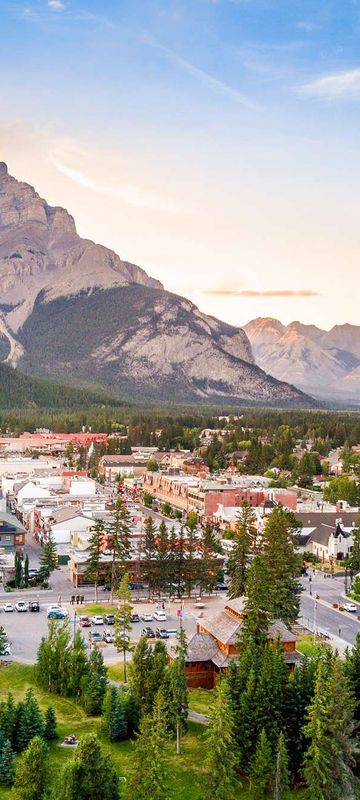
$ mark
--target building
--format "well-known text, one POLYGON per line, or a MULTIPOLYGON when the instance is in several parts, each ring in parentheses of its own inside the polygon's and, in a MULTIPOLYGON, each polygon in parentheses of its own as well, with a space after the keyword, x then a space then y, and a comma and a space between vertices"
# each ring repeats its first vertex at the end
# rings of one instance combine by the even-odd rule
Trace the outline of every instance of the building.
POLYGON ((26 529, 25 528, 14 515, 1 511, 0 512, 0 548, 22 548, 25 544, 26 529))
MULTIPOLYGON (((239 656, 239 650, 238 643, 244 619, 244 598, 228 600, 223 610, 213 618, 198 625, 197 632, 188 643, 186 662, 186 668, 187 684, 189 688, 198 688, 213 689, 220 675, 226 673, 230 660, 239 656)), ((282 643, 284 659, 291 671, 302 658, 301 653, 296 650, 296 637, 281 620, 276 620, 270 624, 268 631, 268 641, 273 642, 279 637, 282 643)), ((174 651, 170 651, 170 658, 174 657, 174 651)))
POLYGON ((338 512, 319 512, 310 513, 297 513, 296 518, 302 522, 302 528, 299 535, 301 550, 310 552, 316 557, 318 561, 327 562, 334 560, 342 560, 352 553, 353 539, 353 531, 359 524, 359 517, 358 512, 343 512, 340 517, 338 512))

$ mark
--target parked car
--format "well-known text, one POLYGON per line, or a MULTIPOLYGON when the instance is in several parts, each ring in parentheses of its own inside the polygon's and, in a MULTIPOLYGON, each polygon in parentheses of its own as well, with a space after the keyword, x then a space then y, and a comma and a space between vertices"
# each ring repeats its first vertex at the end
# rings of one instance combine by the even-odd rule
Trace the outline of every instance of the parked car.
POLYGON ((150 613, 143 613, 141 617, 142 621, 147 622, 152 622, 153 620, 153 615, 150 613))
POLYGON ((80 616, 79 621, 80 628, 81 627, 90 627, 91 625, 90 617, 82 615, 84 616, 80 616))
POLYGON ((29 579, 37 579, 40 577, 40 573, 38 569, 29 569, 28 574, 29 579))
POLYGON ((160 628, 156 628, 155 634, 156 638, 163 639, 167 639, 169 638, 169 634, 167 630, 168 629, 160 628))
POLYGON ((93 643, 99 643, 103 641, 103 637, 101 633, 97 631, 91 631, 89 635, 90 642, 93 643))
POLYGON ((59 620, 64 619, 69 616, 67 610, 61 607, 50 607, 47 612, 47 618, 50 619, 55 619, 59 620))
POLYGON ((146 635, 148 639, 149 638, 155 638, 155 634, 152 628, 148 627, 144 627, 142 630, 142 635, 146 635))
POLYGON ((228 586, 224 581, 220 581, 216 584, 215 588, 218 590, 223 591, 227 591, 229 587, 228 586))
POLYGON ((131 618, 131 622, 134 623, 139 623, 140 621, 140 616, 136 613, 132 613, 131 618))
POLYGON ((103 634, 103 640, 107 643, 114 643, 115 639, 114 635, 113 634, 110 630, 105 630, 103 634))
POLYGON ((106 583, 103 587, 103 591, 108 592, 112 591, 111 590, 111 585, 107 584, 106 583))
POLYGON ((144 585, 142 583, 130 582, 129 585, 130 590, 142 590, 144 589, 144 585))
POLYGON ((99 615, 94 615, 96 616, 91 617, 91 623, 94 625, 103 625, 104 623, 104 621, 103 616, 99 615))
POLYGON ((4 642, 4 651, 2 654, 2 656, 10 656, 11 654, 11 650, 10 645, 8 642, 4 642))
POLYGON ((16 604, 16 610, 19 612, 26 612, 28 611, 28 607, 26 602, 24 601, 18 601, 16 604))
POLYGON ((4 612, 9 613, 14 611, 14 606, 9 602, 5 603, 4 602, 3 608, 4 612))
POLYGON ((28 608, 30 612, 39 612, 40 610, 40 605, 38 601, 37 600, 35 601, 30 601, 28 605, 28 608))
POLYGON ((357 610, 357 606, 354 603, 346 602, 343 606, 344 609, 349 612, 353 612, 356 613, 358 609, 357 610))
POLYGON ((110 625, 114 625, 115 623, 115 615, 112 613, 107 613, 103 615, 103 620, 104 624, 110 625))
POLYGON ((153 616, 154 620, 159 621, 165 622, 167 621, 167 617, 164 611, 156 610, 153 616))

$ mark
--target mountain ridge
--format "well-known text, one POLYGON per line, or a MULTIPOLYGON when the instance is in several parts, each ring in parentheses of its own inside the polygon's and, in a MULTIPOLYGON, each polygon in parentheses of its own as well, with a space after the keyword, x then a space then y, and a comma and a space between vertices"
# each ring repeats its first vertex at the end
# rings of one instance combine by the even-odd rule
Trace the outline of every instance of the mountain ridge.
POLYGON ((50 206, 29 184, 18 181, 9 174, 5 163, 0 162, 0 351, 5 355, 4 360, 31 375, 41 375, 51 379, 66 379, 106 386, 123 398, 125 393, 138 399, 195 401, 234 400, 278 404, 311 405, 313 401, 292 385, 276 380, 255 365, 249 340, 244 331, 203 313, 189 300, 166 291, 160 282, 152 278, 141 268, 121 259, 114 251, 78 236, 73 217, 63 208, 50 206))
POLYGON ((269 317, 259 317, 246 324, 244 328, 249 338, 256 363, 281 380, 291 380, 304 391, 323 399, 330 399, 357 402, 360 396, 360 327, 346 323, 342 325, 334 325, 328 332, 315 325, 305 325, 297 321, 284 325, 279 320, 269 317))

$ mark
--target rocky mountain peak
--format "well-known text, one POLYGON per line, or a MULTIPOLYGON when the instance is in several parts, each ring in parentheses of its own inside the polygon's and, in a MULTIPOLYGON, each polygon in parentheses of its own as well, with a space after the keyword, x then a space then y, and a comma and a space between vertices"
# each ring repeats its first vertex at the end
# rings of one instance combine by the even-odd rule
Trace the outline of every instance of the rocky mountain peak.
POLYGON ((8 168, 6 163, 4 162, 0 162, 0 179, 8 175, 8 168))

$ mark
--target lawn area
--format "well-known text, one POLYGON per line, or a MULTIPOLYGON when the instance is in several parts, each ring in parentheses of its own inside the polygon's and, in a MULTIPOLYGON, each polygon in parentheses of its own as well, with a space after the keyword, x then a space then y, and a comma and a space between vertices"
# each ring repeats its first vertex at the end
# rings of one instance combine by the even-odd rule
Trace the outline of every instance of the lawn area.
POLYGON ((123 682, 124 678, 124 667, 122 662, 118 662, 108 666, 108 672, 107 674, 109 679, 114 681, 123 682))
POLYGON ((90 616, 101 615, 114 612, 116 606, 108 604, 97 604, 94 603, 90 604, 84 604, 81 606, 76 606, 77 614, 81 614, 90 616), (80 613, 80 608, 82 610, 80 613))
POLYGON ((315 655, 318 650, 321 641, 320 637, 316 637, 315 644, 313 634, 303 634, 297 641, 296 646, 297 650, 303 654, 307 656, 311 656, 315 655))
POLYGON ((213 701, 214 694, 213 690, 208 690, 199 688, 197 689, 189 689, 189 708, 194 711, 200 714, 209 715, 213 701))
MULTIPOLYGON (((105 747, 115 760, 120 775, 126 777, 129 771, 134 745, 132 741, 115 744, 110 744, 103 735, 100 718, 86 717, 81 707, 72 700, 47 694, 33 685, 33 667, 13 663, 0 668, 0 700, 4 698, 10 689, 16 699, 21 699, 29 687, 33 687, 41 708, 45 710, 48 704, 53 705, 57 716, 60 741, 67 735, 74 733, 79 739, 85 733, 91 731, 97 734, 105 747)), ((167 751, 167 762, 171 780, 171 800, 204 800, 204 776, 206 747, 204 726, 189 721, 189 729, 182 742, 182 756, 175 755, 175 743, 170 741, 167 751)), ((55 743, 50 748, 50 762, 56 776, 67 760, 72 758, 74 752, 55 743)), ((212 692, 199 689, 190 691, 190 707, 200 713, 207 713, 211 704, 212 692)), ((12 800, 14 796, 12 790, 0 788, 0 800, 12 800)), ((239 789, 237 800, 254 800, 247 789, 239 789)), ((116 664, 109 672, 109 676, 121 680, 120 664, 116 664)), ((300 800, 301 792, 293 792, 290 797, 300 800)), ((126 785, 125 783, 124 800, 126 800, 126 785)))

